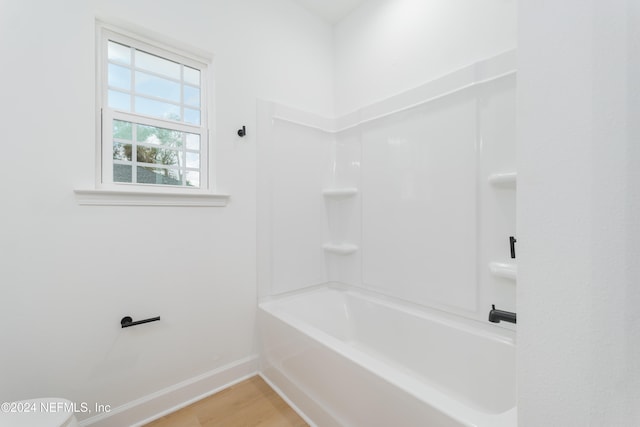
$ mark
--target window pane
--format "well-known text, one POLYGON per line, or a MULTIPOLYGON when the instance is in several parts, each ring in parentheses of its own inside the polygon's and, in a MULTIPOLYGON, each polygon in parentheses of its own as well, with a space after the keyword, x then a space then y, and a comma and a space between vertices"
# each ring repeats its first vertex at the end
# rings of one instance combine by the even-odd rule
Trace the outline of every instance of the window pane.
POLYGON ((200 158, 199 153, 186 152, 186 166, 189 168, 199 168, 200 166, 200 158))
POLYGON ((132 181, 132 165, 113 164, 113 178, 114 182, 118 182, 131 183, 132 181))
POLYGON ((186 136, 186 148, 192 150, 199 150, 200 148, 200 135, 196 134, 191 134, 187 133, 186 136))
POLYGON ((186 175, 186 185, 189 186, 196 187, 200 187, 200 174, 199 172, 189 171, 186 175))
POLYGON ((113 159, 115 160, 132 161, 132 144, 125 144, 114 142, 113 147, 113 159))
POLYGON ((137 171, 137 182, 140 183, 152 184, 173 185, 182 186, 182 178, 179 172, 180 171, 161 168, 155 168, 138 166, 137 171))
POLYGON ((126 111, 130 111, 131 105, 131 99, 130 95, 120 92, 112 90, 108 90, 108 104, 110 108, 117 110, 126 111))
POLYGON ((174 150, 152 147, 138 146, 136 151, 137 157, 137 162, 144 163, 172 166, 179 166, 184 163, 182 157, 182 153, 174 150))
POLYGON ((108 64, 108 82, 109 86, 121 88, 130 91, 131 89, 131 72, 129 68, 119 66, 112 64, 108 64))
POLYGON ((136 68, 139 68, 169 77, 173 79, 180 80, 180 64, 142 51, 135 50, 135 62, 136 68))
POLYGON ((183 132, 150 126, 142 125, 137 125, 137 134, 136 141, 148 144, 161 145, 169 147, 181 147, 183 144, 183 132))
POLYGON ((115 61, 127 64, 130 64, 131 60, 131 49, 127 46, 126 46, 110 41, 108 43, 108 59, 111 61, 115 61))
POLYGON ((162 98, 179 103, 180 101, 180 84, 172 81, 140 72, 135 72, 135 91, 142 94, 162 98))
POLYGON ((113 138, 127 140, 132 141, 132 123, 118 120, 113 120, 113 138))
POLYGON ((200 107, 200 90, 191 86, 185 85, 184 88, 184 103, 190 105, 197 106, 195 107, 200 107))
POLYGON ((192 84, 196 86, 200 86, 200 71, 186 66, 184 66, 184 81, 190 84, 192 84))
POLYGON ((198 110, 194 110, 186 108, 184 108, 184 120, 186 123, 197 124, 195 125, 200 125, 200 111, 198 110))
POLYGON ((178 106, 142 97, 135 97, 135 111, 139 113, 178 121, 180 120, 180 109, 178 106))

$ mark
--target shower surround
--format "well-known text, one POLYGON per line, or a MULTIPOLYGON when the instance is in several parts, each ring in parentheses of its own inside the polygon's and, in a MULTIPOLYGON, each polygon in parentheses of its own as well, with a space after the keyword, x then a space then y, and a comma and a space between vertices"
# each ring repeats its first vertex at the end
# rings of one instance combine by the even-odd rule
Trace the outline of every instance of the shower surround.
MULTIPOLYGON (((517 176, 515 169, 515 51, 510 51, 468 66, 406 92, 371 105, 337 119, 328 119, 270 102, 258 102, 258 286, 261 305, 261 374, 292 401, 314 423, 320 423, 311 414, 331 414, 339 425, 358 425, 356 414, 348 414, 322 397, 323 388, 333 386, 336 393, 345 387, 346 376, 327 368, 334 357, 344 357, 347 365, 355 364, 368 375, 381 374, 376 383, 389 384, 395 382, 382 372, 415 373, 414 368, 363 345, 353 350, 353 339, 335 340, 318 339, 328 332, 299 316, 274 314, 271 300, 297 298, 329 283, 347 290, 346 296, 358 292, 390 302, 401 313, 411 306, 431 318, 452 319, 478 327, 466 351, 459 346, 470 366, 492 356, 474 351, 473 341, 487 333, 505 345, 503 373, 505 383, 486 392, 511 394, 504 404, 491 407, 488 413, 512 414, 500 419, 491 419, 486 425, 515 425, 515 325, 501 323, 498 327, 487 322, 491 306, 514 312, 517 271, 510 244, 515 234, 515 196, 517 176), (314 383, 313 376, 293 375, 284 359, 273 358, 275 348, 293 348, 302 339, 310 349, 322 344, 326 357, 309 359, 308 371, 323 371, 323 378, 334 378, 323 386, 314 383), (350 352, 367 354, 363 357, 374 364, 364 364, 350 352), (296 334, 309 332, 304 340, 296 334)), ((403 352, 419 354, 421 346, 442 346, 447 340, 434 341, 418 331, 433 329, 398 321, 387 336, 408 336, 403 352)), ((464 390, 478 386, 461 386, 455 393, 428 375, 421 375, 424 387, 434 389, 465 406, 464 390)), ((351 316, 354 305, 338 298, 326 307, 325 323, 332 324, 337 314, 351 316)), ((425 358, 429 370, 455 378, 459 367, 425 358)), ((482 424, 481 420, 449 414, 455 425, 482 424)), ((428 398, 409 387, 412 398, 437 408, 428 398)), ((457 329, 447 326, 452 342, 459 343, 457 329)), ((384 405, 399 416, 403 406, 384 405)), ((377 324, 377 313, 363 324, 377 324)), ((345 321, 341 334, 354 326, 345 321)), ((385 334, 375 327, 368 335, 385 334)), ((393 354, 393 338, 385 344, 393 354)), ((470 408, 483 408, 471 399, 470 408)))

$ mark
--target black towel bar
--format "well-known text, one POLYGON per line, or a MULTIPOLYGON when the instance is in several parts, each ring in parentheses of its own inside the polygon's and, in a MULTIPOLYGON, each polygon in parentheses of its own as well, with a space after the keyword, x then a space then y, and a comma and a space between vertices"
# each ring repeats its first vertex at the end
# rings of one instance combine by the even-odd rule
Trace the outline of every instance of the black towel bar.
POLYGON ((158 321, 160 320, 160 316, 159 316, 152 318, 145 319, 137 321, 134 322, 132 318, 130 316, 126 316, 121 319, 121 327, 124 328, 142 324, 151 322, 158 321))

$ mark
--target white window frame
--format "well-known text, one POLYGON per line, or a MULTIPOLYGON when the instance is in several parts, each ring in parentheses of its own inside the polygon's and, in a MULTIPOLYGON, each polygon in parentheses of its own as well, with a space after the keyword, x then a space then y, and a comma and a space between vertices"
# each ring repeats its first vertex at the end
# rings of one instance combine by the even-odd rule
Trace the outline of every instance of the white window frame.
POLYGON ((78 204, 93 205, 155 205, 178 206, 225 206, 229 195, 216 193, 213 169, 213 149, 210 130, 212 121, 211 114, 212 63, 210 55, 202 55, 182 46, 178 43, 170 43, 155 34, 151 36, 143 35, 144 31, 131 31, 96 20, 96 160, 95 164, 96 178, 95 190, 75 189, 78 204), (108 61, 107 56, 109 40, 129 46, 179 63, 200 70, 201 76, 200 88, 201 94, 200 110, 201 114, 201 124, 197 125, 111 109, 107 106, 108 76, 108 61), (171 185, 113 182, 113 152, 112 123, 114 119, 171 129, 200 135, 200 187, 194 187, 171 185))

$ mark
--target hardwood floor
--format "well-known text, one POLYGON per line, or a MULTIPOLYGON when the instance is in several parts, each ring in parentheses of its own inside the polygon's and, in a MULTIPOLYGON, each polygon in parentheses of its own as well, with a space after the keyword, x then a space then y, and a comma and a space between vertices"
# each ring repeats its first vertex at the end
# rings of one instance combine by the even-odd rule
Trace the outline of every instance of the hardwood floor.
POLYGON ((148 424, 144 427, 252 427, 256 426, 265 427, 297 427, 308 426, 303 419, 298 416, 259 376, 255 376, 226 389, 148 424))

